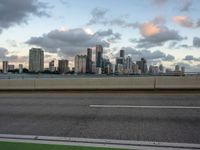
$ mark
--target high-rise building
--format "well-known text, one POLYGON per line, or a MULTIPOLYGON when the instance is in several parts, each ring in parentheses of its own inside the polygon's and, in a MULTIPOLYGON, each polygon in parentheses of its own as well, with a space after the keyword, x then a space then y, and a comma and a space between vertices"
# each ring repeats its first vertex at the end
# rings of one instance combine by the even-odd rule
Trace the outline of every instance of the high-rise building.
POLYGON ((175 72, 179 72, 180 71, 180 67, 181 66, 177 65, 175 67, 175 72))
POLYGON ((64 74, 68 72, 69 71, 69 67, 68 64, 69 64, 68 60, 58 60, 58 71, 60 74, 64 74))
POLYGON ((137 61, 136 64, 138 65, 139 69, 140 71, 141 69, 141 73, 144 74, 148 72, 147 61, 143 58, 141 58, 141 61, 137 61))
POLYGON ((125 69, 127 74, 129 74, 133 73, 133 66, 132 68, 133 64, 132 59, 129 55, 126 59, 125 64, 125 69))
POLYGON ((92 49, 88 48, 87 51, 87 56, 86 69, 86 73, 92 73, 92 49))
POLYGON ((3 73, 6 73, 4 74, 8 73, 8 61, 3 61, 3 73))
POLYGON ((92 73, 96 73, 96 66, 95 62, 92 62, 92 73))
POLYGON ((55 72, 56 71, 55 62, 53 59, 50 63, 49 61, 49 71, 51 72, 55 72))
POLYGON ((164 73, 164 67, 161 63, 159 66, 159 71, 160 73, 164 73))
POLYGON ((139 74, 139 68, 138 64, 133 63, 132 67, 133 69, 133 73, 135 74, 139 74))
POLYGON ((120 64, 123 65, 124 63, 124 58, 122 57, 117 57, 116 60, 116 65, 120 64))
POLYGON ((19 74, 22 74, 23 72, 23 64, 19 64, 19 74))
POLYGON ((156 66, 151 65, 149 68, 149 73, 153 75, 158 75, 159 73, 159 68, 160 67, 156 66))
POLYGON ((110 74, 111 70, 110 72, 111 68, 111 64, 109 59, 103 59, 102 71, 103 75, 105 73, 106 74, 110 74))
POLYGON ((125 58, 125 50, 120 50, 120 57, 125 58))
POLYGON ((42 72, 44 69, 44 51, 42 49, 38 48, 32 48, 31 50, 30 48, 29 55, 29 71, 32 72, 42 72))
POLYGON ((75 73, 81 73, 82 74, 86 73, 86 69, 87 57, 86 55, 77 55, 75 58, 75 73))
POLYGON ((185 66, 184 68, 182 65, 181 70, 182 75, 186 74, 185 73, 185 66))
POLYGON ((103 47, 100 45, 96 45, 96 67, 98 68, 102 68, 103 62, 103 47))
POLYGON ((123 74, 124 72, 124 66, 122 64, 118 64, 117 67, 117 73, 119 74, 123 74))

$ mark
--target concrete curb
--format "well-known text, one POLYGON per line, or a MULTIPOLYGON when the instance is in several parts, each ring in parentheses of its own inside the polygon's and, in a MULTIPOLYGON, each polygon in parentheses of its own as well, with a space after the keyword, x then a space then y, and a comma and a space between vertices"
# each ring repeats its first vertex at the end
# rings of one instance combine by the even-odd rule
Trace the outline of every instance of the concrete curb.
POLYGON ((179 143, 156 142, 138 141, 115 140, 105 139, 97 139, 83 138, 63 137, 42 136, 26 135, 18 135, 4 134, 0 134, 0 141, 9 142, 17 142, 30 143, 45 144, 64 145, 76 146, 93 147, 100 147, 115 148, 126 149, 151 150, 156 150, 175 149, 179 150, 188 149, 186 150, 192 149, 190 150, 196 149, 200 149, 200 144, 179 143))

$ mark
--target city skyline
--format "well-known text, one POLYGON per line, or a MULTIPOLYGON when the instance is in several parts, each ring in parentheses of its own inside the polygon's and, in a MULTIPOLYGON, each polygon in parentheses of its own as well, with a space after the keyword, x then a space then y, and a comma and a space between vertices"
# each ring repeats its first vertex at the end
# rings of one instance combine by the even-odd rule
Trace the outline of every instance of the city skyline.
POLYGON ((6 74, 10 72, 14 73, 18 73, 20 74, 24 73, 23 70, 27 73, 31 73, 60 74, 93 74, 100 75, 104 74, 111 75, 109 74, 118 75, 170 75, 174 76, 179 75, 184 75, 187 73, 195 73, 193 72, 186 72, 185 66, 180 66, 177 64, 175 65, 175 69, 166 68, 161 64, 157 65, 150 65, 144 57, 137 61, 134 61, 131 56, 126 56, 126 51, 120 49, 119 56, 115 58, 115 63, 111 63, 110 59, 103 58, 103 52, 104 50, 102 45, 96 45, 96 54, 93 53, 91 48, 87 48, 86 55, 81 55, 77 54, 74 59, 74 66, 70 69, 69 65, 69 61, 65 59, 59 60, 57 66, 55 64, 55 60, 50 60, 48 68, 44 68, 44 51, 40 48, 31 48, 29 51, 29 69, 23 68, 23 64, 18 64, 19 68, 15 68, 15 65, 11 64, 7 61, 2 61, 2 69, 0 73, 6 74), (95 60, 92 59, 92 56, 94 56, 95 60))
POLYGON ((146 58, 150 65, 157 65, 161 63, 168 68, 173 68, 177 63, 181 66, 185 66, 188 71, 200 72, 200 18, 198 14, 200 11, 198 7, 200 2, 197 0, 149 0, 135 1, 129 0, 121 1, 123 0, 115 1, 111 0, 107 1, 103 0, 94 2, 89 0, 84 1, 76 0, 62 0, 54 2, 50 2, 46 0, 23 0, 17 3, 14 0, 0 1, 1 7, 7 10, 1 9, 0 18, 2 20, 0 24, 0 62, 6 60, 16 65, 21 64, 28 68, 28 55, 30 47, 41 47, 45 52, 45 67, 47 67, 49 62, 54 59, 56 63, 60 59, 68 59, 70 67, 74 66, 74 58, 76 54, 81 55, 85 55, 85 50, 89 47, 94 50, 95 45, 99 44, 104 47, 104 58, 109 58, 113 64, 117 56, 119 56, 119 51, 122 49, 136 61, 143 57, 146 58), (14 7, 19 8, 16 12, 12 11, 14 7))

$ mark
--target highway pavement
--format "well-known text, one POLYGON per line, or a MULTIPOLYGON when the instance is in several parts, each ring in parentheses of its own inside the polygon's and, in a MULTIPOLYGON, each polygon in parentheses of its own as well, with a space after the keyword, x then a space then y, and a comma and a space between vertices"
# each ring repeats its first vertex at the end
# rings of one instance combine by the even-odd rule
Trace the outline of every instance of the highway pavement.
POLYGON ((32 135, 51 136, 74 137, 87 138, 108 139, 125 140, 148 141, 182 143, 193 143, 200 144, 200 94, 196 93, 188 93, 185 91, 182 93, 164 93, 154 92, 150 93, 142 92, 139 93, 123 92, 106 93, 102 92, 83 93, 47 92, 20 92, 16 93, 12 92, 6 93, 0 93, 0 134, 9 134, 32 135))

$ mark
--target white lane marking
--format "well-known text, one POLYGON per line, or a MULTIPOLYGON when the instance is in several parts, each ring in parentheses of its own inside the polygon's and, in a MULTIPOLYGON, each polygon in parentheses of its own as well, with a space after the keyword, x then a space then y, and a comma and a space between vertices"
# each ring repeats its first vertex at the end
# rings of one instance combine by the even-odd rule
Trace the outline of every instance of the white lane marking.
POLYGON ((200 107, 196 106, 140 106, 124 105, 89 105, 89 107, 94 108, 134 108, 149 109, 200 109, 200 107))

